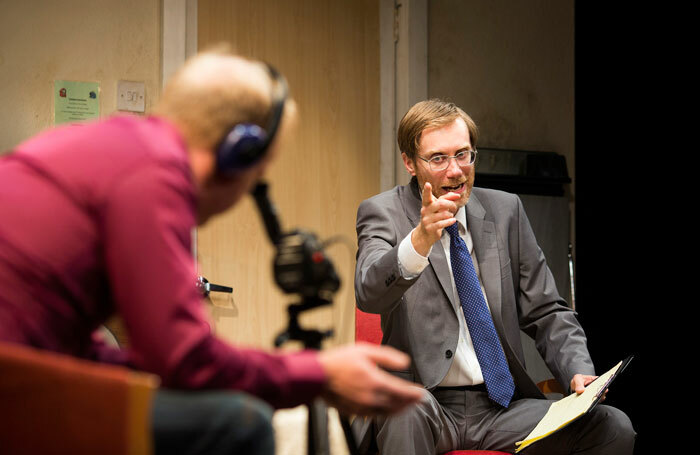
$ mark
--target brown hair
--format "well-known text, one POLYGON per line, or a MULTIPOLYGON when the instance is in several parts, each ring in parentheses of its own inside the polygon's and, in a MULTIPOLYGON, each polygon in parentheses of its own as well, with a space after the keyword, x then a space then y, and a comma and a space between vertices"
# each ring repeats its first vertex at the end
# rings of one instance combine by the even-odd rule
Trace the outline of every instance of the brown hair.
POLYGON ((409 109, 400 122, 397 134, 397 138, 400 151, 408 156, 411 160, 415 160, 417 154, 422 133, 425 129, 444 126, 452 122, 457 118, 462 118, 466 123, 469 133, 472 146, 475 148, 478 136, 478 129, 471 117, 453 103, 444 101, 437 99, 431 99, 417 103, 409 109))

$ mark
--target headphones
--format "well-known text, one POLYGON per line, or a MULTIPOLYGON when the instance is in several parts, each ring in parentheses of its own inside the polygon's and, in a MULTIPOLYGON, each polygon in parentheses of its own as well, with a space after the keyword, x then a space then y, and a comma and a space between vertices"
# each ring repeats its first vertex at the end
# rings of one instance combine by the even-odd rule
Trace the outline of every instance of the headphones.
POLYGON ((287 95, 287 84, 285 79, 272 65, 266 64, 269 73, 272 81, 272 91, 271 96, 272 104, 269 122, 265 130, 256 124, 248 123, 236 124, 230 129, 216 148, 217 172, 221 175, 230 176, 255 164, 264 156, 278 129, 282 116, 287 95))

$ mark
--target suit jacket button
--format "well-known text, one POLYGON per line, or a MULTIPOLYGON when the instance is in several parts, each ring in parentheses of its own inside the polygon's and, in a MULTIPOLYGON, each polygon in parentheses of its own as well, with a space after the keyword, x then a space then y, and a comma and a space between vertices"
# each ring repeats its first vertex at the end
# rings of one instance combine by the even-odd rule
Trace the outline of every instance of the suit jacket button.
POLYGON ((449 359, 450 358, 451 358, 453 354, 451 350, 447 350, 445 353, 445 357, 449 359))

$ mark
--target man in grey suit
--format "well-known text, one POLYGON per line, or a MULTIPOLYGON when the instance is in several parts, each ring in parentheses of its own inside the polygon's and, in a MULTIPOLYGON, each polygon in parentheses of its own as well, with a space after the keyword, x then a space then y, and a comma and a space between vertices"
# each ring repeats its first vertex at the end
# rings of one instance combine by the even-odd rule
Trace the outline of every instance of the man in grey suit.
MULTIPOLYGON (((546 412, 550 404, 526 372, 520 330, 532 336, 546 364, 562 386, 580 394, 596 376, 586 345, 586 337, 574 314, 559 295, 551 273, 540 250, 518 197, 504 192, 474 187, 477 129, 472 119, 454 104, 431 99, 414 105, 399 123, 398 141, 406 169, 413 176, 411 182, 374 196, 360 204, 357 217, 358 252, 355 281, 356 303, 362 311, 381 314, 383 342, 411 355, 412 368, 394 374, 421 384, 430 392, 419 405, 398 416, 375 419, 370 426, 381 454, 432 454, 458 449, 487 449, 513 452, 546 412), (468 261, 476 291, 465 291, 463 263, 468 261), (480 320, 475 323, 469 309, 480 304, 480 320), (485 343, 491 350, 484 355, 485 343)), ((587 453, 632 454, 635 434, 627 415, 612 407, 598 404, 594 411, 553 435, 529 447, 525 452, 550 454, 587 453)))

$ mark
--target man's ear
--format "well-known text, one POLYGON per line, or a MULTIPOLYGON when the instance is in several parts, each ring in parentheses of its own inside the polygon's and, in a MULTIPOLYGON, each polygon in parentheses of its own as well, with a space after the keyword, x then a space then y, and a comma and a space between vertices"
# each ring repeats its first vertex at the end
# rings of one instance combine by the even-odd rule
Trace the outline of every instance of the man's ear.
POLYGON ((407 170, 411 176, 415 176, 416 175, 415 168, 415 162, 411 159, 404 153, 402 151, 402 158, 404 162, 404 164, 407 170))
POLYGON ((216 161, 214 153, 210 148, 195 146, 190 146, 188 149, 188 157, 191 170, 196 184, 201 188, 216 175, 216 161))

